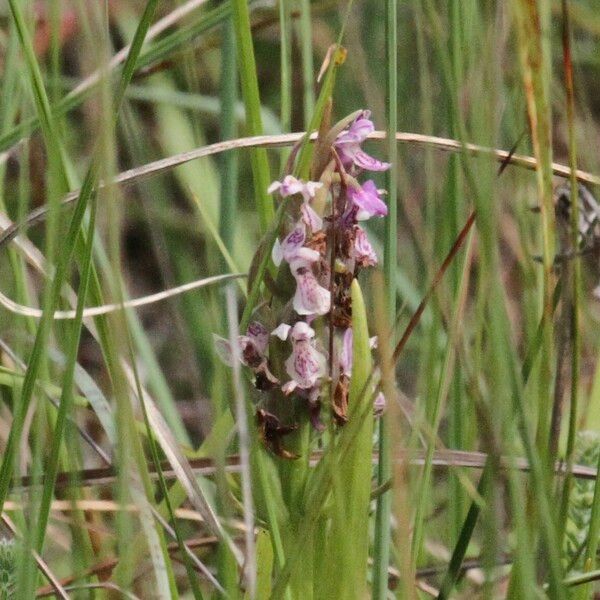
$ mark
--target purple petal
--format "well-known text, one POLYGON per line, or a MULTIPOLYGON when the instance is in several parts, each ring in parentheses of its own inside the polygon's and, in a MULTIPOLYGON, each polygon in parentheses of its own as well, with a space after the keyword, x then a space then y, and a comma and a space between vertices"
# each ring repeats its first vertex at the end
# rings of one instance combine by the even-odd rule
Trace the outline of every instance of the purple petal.
POLYGON ((292 353, 285 363, 286 370, 292 379, 296 383, 299 388, 306 389, 313 388, 316 384, 318 379, 322 377, 326 374, 326 360, 324 355, 309 344, 308 340, 294 344, 294 349, 292 353))
POLYGON ((263 354, 265 353, 268 345, 269 333, 267 329, 260 323, 256 321, 254 321, 249 324, 247 331, 247 335, 254 344, 260 353, 263 354))
POLYGON ((370 111, 364 111, 363 114, 354 121, 349 128, 348 133, 354 136, 356 140, 364 141, 375 129, 374 125, 370 118, 370 111))
POLYGON ((289 175, 284 178, 282 182, 279 190, 282 197, 286 197, 292 195, 302 192, 303 186, 302 182, 291 175, 289 175))
POLYGON ((297 285, 293 303, 294 310, 300 315, 323 315, 329 312, 331 302, 330 291, 321 286, 318 282, 310 266, 303 262, 299 262, 299 264, 292 272, 296 280, 297 285))
POLYGON ((305 229, 303 225, 297 225, 286 237, 283 242, 282 245, 284 253, 288 253, 299 247, 301 247, 304 243, 306 238, 305 229))
POLYGON ((271 334, 277 337, 282 340, 287 340, 291 327, 289 324, 281 323, 278 327, 271 332, 271 334))
POLYGON ((281 243, 275 242, 272 252, 273 261, 278 267, 283 259, 290 263, 299 260, 314 262, 320 258, 319 253, 311 249, 303 247, 306 239, 305 226, 301 221, 286 237, 281 243))
POLYGON ((354 159, 356 152, 360 151, 360 146, 356 143, 349 143, 337 146, 336 144, 336 149, 339 159, 346 169, 350 167, 354 164, 354 159))
POLYGON ((353 158, 354 164, 363 169, 371 171, 384 171, 390 168, 391 164, 389 163, 380 161, 372 157, 366 153, 362 149, 358 149, 354 154, 353 158))
POLYGON ((374 125, 370 118, 370 111, 365 110, 352 122, 348 128, 339 134, 334 144, 339 157, 343 165, 347 168, 353 164, 362 169, 373 171, 383 171, 390 168, 390 164, 376 159, 365 153, 360 146, 374 130, 374 125))
POLYGON ((309 417, 311 424, 316 431, 323 432, 326 428, 320 417, 320 412, 321 404, 319 400, 320 389, 316 387, 308 392, 308 405, 309 417))
POLYGON ((280 189, 282 184, 278 181, 273 181, 267 189, 267 193, 271 194, 280 189))
POLYGON ((323 226, 323 222, 320 216, 316 212, 308 203, 304 202, 301 208, 302 217, 304 222, 310 229, 313 233, 321 230, 323 226))
POLYGON ((342 131, 338 136, 334 145, 342 145, 350 143, 362 143, 374 129, 374 123, 369 119, 370 115, 370 111, 364 110, 349 126, 346 130, 342 131))
POLYGON ((296 194, 301 194, 306 202, 314 197, 316 190, 323 186, 323 183, 309 181, 305 183, 291 175, 287 175, 282 182, 276 181, 271 184, 268 189, 269 194, 278 191, 283 198, 296 194))
POLYGON ((387 207, 380 197, 377 189, 373 181, 369 180, 363 184, 360 189, 350 187, 347 192, 349 198, 359 209, 356 215, 357 220, 365 220, 374 216, 383 216, 387 215, 388 211, 387 207))
POLYGON ((373 266, 377 265, 378 261, 378 258, 374 250, 371 245, 365 232, 361 227, 356 226, 354 230, 355 234, 353 250, 354 258, 358 264, 364 267, 373 266))
POLYGON ((353 351, 353 330, 349 327, 344 333, 342 340, 342 347, 340 352, 339 363, 342 373, 350 376, 352 371, 353 351))
POLYGON ((319 434, 325 431, 326 427, 320 417, 320 404, 309 404, 309 419, 312 426, 319 434))
POLYGON ((300 223, 281 243, 277 238, 272 249, 272 259, 275 265, 279 266, 283 260, 291 264, 297 261, 315 262, 320 259, 320 254, 315 250, 303 246, 306 239, 305 228, 304 223, 300 223))

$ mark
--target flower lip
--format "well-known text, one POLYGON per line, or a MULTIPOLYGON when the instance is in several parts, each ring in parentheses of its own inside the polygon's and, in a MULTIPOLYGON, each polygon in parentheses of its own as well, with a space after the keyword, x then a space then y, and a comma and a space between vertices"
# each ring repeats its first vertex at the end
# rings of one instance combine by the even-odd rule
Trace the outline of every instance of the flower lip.
POLYGON ((302 261, 308 263, 313 263, 320 259, 320 254, 316 251, 310 248, 304 246, 306 239, 305 223, 299 222, 291 232, 286 236, 282 242, 276 241, 273 246, 272 253, 272 259, 275 265, 279 266, 283 260, 289 263, 293 271, 294 262, 302 261))
POLYGON ((370 111, 364 109, 349 126, 339 134, 334 144, 341 162, 346 168, 354 165, 358 168, 373 171, 384 171, 392 166, 388 163, 380 161, 372 157, 363 151, 360 146, 374 130, 374 125, 370 118, 370 111))
POLYGON ((380 161, 371 156, 365 152, 361 149, 358 149, 354 154, 353 158, 354 164, 360 168, 371 171, 384 171, 390 168, 391 164, 386 162, 380 161))
POLYGON ((271 334, 283 339, 291 338, 292 344, 292 352, 285 362, 286 370, 291 379, 282 386, 282 390, 286 396, 297 390, 314 390, 318 380, 326 374, 326 358, 314 345, 315 330, 305 321, 298 321, 292 326, 285 323, 280 324, 271 334))
POLYGON ((378 264, 378 258, 364 230, 360 226, 356 225, 354 227, 354 241, 352 251, 352 257, 355 259, 356 263, 363 267, 374 266, 378 264))
MULTIPOLYGON (((291 269, 296 282, 296 290, 293 301, 293 307, 297 314, 306 316, 311 315, 324 315, 329 312, 331 305, 331 294, 329 290, 320 285, 314 273, 310 262, 303 260, 295 260, 290 265, 291 269)), ((302 250, 309 250, 319 255, 316 251, 305 248, 302 250)))
POLYGON ((353 205, 358 208, 356 215, 356 220, 366 220, 375 216, 381 217, 388 215, 388 209, 386 204, 381 200, 380 193, 375 184, 372 180, 368 180, 358 188, 352 186, 347 189, 347 195, 353 205))
POLYGON ((326 373, 326 359, 324 355, 315 348, 313 340, 315 333, 313 329, 303 321, 299 321, 294 326, 291 333, 293 345, 292 353, 285 362, 286 370, 292 381, 285 383, 282 389, 287 394, 291 393, 296 387, 302 389, 310 389, 315 387, 319 379, 323 377, 326 373))

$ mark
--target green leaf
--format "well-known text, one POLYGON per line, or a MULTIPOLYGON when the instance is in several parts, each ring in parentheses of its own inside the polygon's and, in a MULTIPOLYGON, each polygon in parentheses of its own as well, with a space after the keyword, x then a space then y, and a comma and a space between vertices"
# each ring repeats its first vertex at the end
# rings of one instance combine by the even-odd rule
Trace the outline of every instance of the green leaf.
MULTIPOLYGON (((270 536, 268 531, 264 529, 259 529, 256 536, 257 572, 257 579, 256 598, 261 599, 271 597, 273 563, 274 555, 270 536)), ((244 598, 249 598, 248 593, 244 598)))
POLYGON ((352 282, 353 344, 352 376, 350 384, 348 417, 350 422, 362 419, 360 423, 354 422, 355 430, 342 429, 340 443, 344 443, 343 437, 355 435, 346 453, 340 456, 338 471, 334 474, 332 527, 328 538, 330 542, 327 557, 329 574, 325 597, 343 599, 362 598, 367 596, 367 563, 369 551, 369 510, 371 489, 372 459, 373 417, 368 405, 372 400, 372 393, 365 393, 372 367, 366 311, 363 296, 357 279, 352 282))
MULTIPOLYGON (((232 11, 235 27, 237 44, 239 69, 243 100, 246 108, 246 120, 247 134, 253 136, 262 135, 263 131, 256 64, 250 24, 249 9, 247 0, 232 0, 232 11)), ((274 216, 273 200, 267 190, 271 182, 267 154, 265 148, 255 148, 250 151, 251 164, 254 181, 254 189, 261 228, 261 232, 266 233, 274 216)))

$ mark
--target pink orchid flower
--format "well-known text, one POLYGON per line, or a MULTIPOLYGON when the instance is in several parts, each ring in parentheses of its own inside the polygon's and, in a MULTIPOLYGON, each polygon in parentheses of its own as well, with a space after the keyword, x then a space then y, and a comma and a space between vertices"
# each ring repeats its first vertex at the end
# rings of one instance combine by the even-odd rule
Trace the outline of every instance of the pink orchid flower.
POLYGON ((360 226, 356 225, 354 228, 354 241, 352 251, 351 249, 352 257, 356 263, 363 267, 374 266, 378 264, 378 258, 374 250, 369 241, 366 233, 360 226))
MULTIPOLYGON (((269 336, 269 332, 261 323, 254 321, 248 327, 246 334, 238 336, 238 342, 240 361, 243 365, 247 366, 253 370, 257 375, 261 373, 270 383, 278 383, 277 379, 270 371, 268 367, 266 354, 268 345, 269 336)), ((233 366, 233 352, 230 341, 215 334, 213 334, 214 343, 217 354, 224 363, 229 366, 233 366)))
POLYGON ((304 247, 306 240, 306 233, 304 223, 298 223, 292 231, 286 236, 282 243, 277 239, 273 245, 272 254, 272 259, 275 265, 279 266, 283 259, 291 265, 293 261, 305 261, 309 263, 313 263, 320 259, 320 254, 315 250, 304 247))
POLYGON ((305 316, 314 315, 324 315, 329 312, 331 305, 331 294, 329 290, 320 285, 312 269, 312 264, 304 260, 297 260, 290 263, 290 268, 297 284, 296 290, 293 301, 293 307, 297 314, 305 316))
POLYGON ((285 363, 286 370, 291 379, 282 386, 282 391, 287 395, 291 393, 297 388, 304 390, 310 390, 316 387, 319 380, 326 375, 326 357, 316 349, 314 341, 315 331, 305 321, 299 321, 292 327, 286 324, 279 325, 271 334, 285 340, 289 337, 292 343, 292 353, 285 363))
POLYGON ((289 263, 290 269, 296 281, 297 286, 293 301, 294 310, 300 315, 323 315, 330 311, 331 297, 330 291, 320 285, 311 266, 320 259, 320 255, 316 250, 302 246, 306 242, 305 226, 300 222, 286 237, 282 242, 276 241, 273 248, 272 255, 273 262, 278 266, 284 260, 289 263))
POLYGON ((308 202, 314 198, 317 190, 323 186, 324 183, 312 181, 304 182, 291 175, 287 175, 281 182, 275 180, 268 188, 268 193, 279 191, 282 197, 285 197, 296 194, 301 194, 305 202, 308 202))
POLYGON ((370 111, 364 110, 357 117, 347 128, 339 134, 334 144, 339 157, 343 165, 347 168, 353 165, 366 170, 373 171, 384 171, 392 166, 388 163, 377 160, 366 153, 361 149, 361 145, 374 130, 373 122, 369 119, 370 115, 370 111))
POLYGON ((291 175, 287 175, 281 182, 276 181, 271 184, 268 189, 268 193, 279 191, 280 195, 284 198, 291 195, 301 194, 303 198, 303 203, 301 207, 302 218, 305 224, 314 232, 321 230, 323 225, 322 219, 310 205, 310 201, 314 198, 317 190, 323 186, 323 183, 311 181, 304 182, 296 178, 291 175))
POLYGON ((359 221, 368 219, 372 217, 382 217, 388 215, 388 208, 381 198, 380 192, 373 181, 369 180, 364 183, 360 188, 349 187, 347 191, 347 196, 353 206, 357 208, 355 218, 359 221))

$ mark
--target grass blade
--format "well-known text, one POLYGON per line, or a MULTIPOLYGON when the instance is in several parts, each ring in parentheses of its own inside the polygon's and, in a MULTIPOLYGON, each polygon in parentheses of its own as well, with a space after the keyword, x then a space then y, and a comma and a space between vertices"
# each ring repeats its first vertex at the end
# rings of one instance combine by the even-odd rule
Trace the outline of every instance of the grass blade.
MULTIPOLYGON (((232 12, 235 26, 238 55, 238 60, 242 93, 246 109, 246 127, 250 135, 261 135, 263 132, 256 64, 251 30, 248 4, 246 0, 231 0, 232 12)), ((266 233, 274 215, 273 201, 268 193, 267 189, 271 182, 267 155, 264 149, 257 148, 251 151, 251 160, 254 182, 254 193, 257 204, 257 209, 262 234, 266 233)))
MULTIPOLYGON (((396 303, 395 274, 397 266, 397 191, 398 187, 397 176, 397 167, 398 155, 395 133, 398 129, 398 116, 397 101, 398 91, 397 72, 398 68, 397 61, 398 44, 397 33, 397 0, 386 0, 386 19, 387 111, 387 129, 388 153, 387 160, 392 166, 386 175, 388 214, 386 221, 384 267, 389 326, 392 330, 396 316, 396 303)), ((386 599, 388 584, 388 572, 391 536, 389 524, 391 520, 393 497, 393 490, 381 494, 377 500, 375 524, 373 584, 373 599, 382 600, 386 599)), ((390 420, 391 416, 388 411, 379 421, 379 461, 377 473, 377 485, 381 486, 391 479, 393 470, 392 459, 392 432, 390 420)))
MULTIPOLYGON (((572 468, 575 456, 575 445, 577 433, 578 405, 581 355, 580 314, 582 304, 581 275, 581 258, 575 257, 571 271, 571 288, 568 295, 569 321, 571 357, 570 406, 568 422, 568 433, 565 457, 567 465, 567 473, 563 486, 559 515, 559 539, 563 542, 566 526, 569 500, 573 483, 572 468)), ((575 97, 573 67, 571 51, 572 32, 571 28, 570 7, 567 0, 562 1, 562 11, 563 62, 567 105, 566 109, 568 130, 570 179, 571 204, 570 208, 571 244, 572 248, 578 248, 580 235, 579 228, 580 217, 579 210, 579 186, 575 176, 577 165, 577 154, 575 124, 575 97)), ((595 552, 589 556, 595 556, 595 552)))

